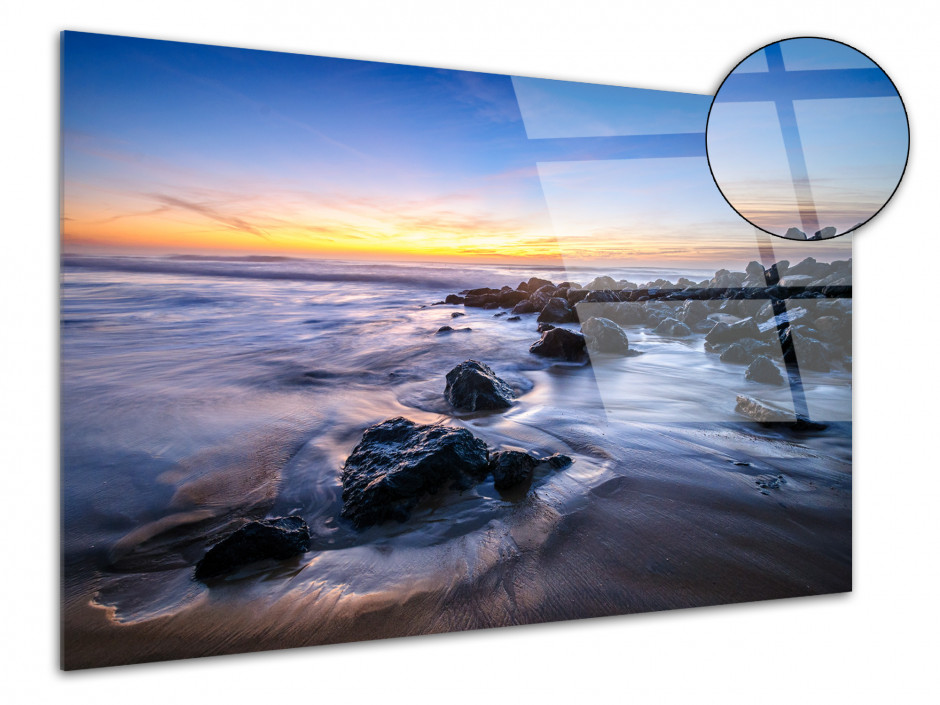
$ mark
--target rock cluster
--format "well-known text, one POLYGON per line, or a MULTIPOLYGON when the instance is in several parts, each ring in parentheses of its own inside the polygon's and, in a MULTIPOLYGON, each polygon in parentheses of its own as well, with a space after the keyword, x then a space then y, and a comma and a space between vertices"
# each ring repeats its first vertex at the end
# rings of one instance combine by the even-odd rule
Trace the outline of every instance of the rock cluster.
POLYGON ((422 425, 398 416, 368 428, 346 461, 342 472, 343 498, 342 516, 352 521, 357 528, 363 528, 390 520, 405 521, 423 498, 446 489, 467 490, 493 473, 499 489, 505 489, 526 481, 541 463, 550 468, 559 468, 571 463, 571 459, 557 454, 543 460, 514 451, 490 454, 485 442, 473 436, 470 431, 437 424, 422 425))
MULTIPOLYGON (((722 362, 750 366, 763 355, 771 365, 795 357, 801 369, 824 372, 833 369, 851 369, 851 260, 823 263, 809 257, 794 265, 782 260, 767 268, 752 260, 741 273, 720 269, 711 278, 697 282, 682 277, 677 282, 661 279, 639 284, 602 275, 583 285, 568 280, 557 285, 535 276, 515 287, 473 289, 447 299, 470 307, 511 308, 511 316, 505 319, 514 321, 527 314, 536 314, 541 338, 529 347, 533 354, 568 361, 584 361, 589 353, 634 354, 622 326, 645 326, 656 336, 680 339, 705 334, 705 351, 719 355, 722 362), (582 321, 580 333, 561 327, 565 324, 582 321)), ((748 374, 748 379, 777 380, 762 361, 748 374)), ((801 231, 789 236, 806 238, 801 231)), ((828 237, 828 228, 819 233, 828 237)))

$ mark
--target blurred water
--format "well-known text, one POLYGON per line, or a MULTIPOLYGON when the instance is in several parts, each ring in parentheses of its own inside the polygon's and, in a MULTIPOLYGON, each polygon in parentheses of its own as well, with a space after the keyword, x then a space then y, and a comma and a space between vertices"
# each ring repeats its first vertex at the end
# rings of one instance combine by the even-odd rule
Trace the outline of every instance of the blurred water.
MULTIPOLYGON (((577 460, 565 473, 540 479, 543 495, 560 506, 581 501, 587 490, 616 469, 616 450, 633 442, 629 423, 734 420, 734 392, 747 387, 740 370, 703 353, 701 335, 686 341, 660 340, 642 328, 626 329, 642 357, 595 361, 594 366, 559 365, 527 353, 538 336, 534 315, 512 323, 488 310, 430 305, 450 294, 470 287, 514 285, 534 275, 558 281, 606 274, 642 283, 661 277, 703 279, 710 273, 662 269, 566 272, 558 268, 348 263, 284 259, 100 258, 68 256, 62 270, 62 422, 64 542, 67 588, 83 589, 89 575, 164 572, 173 579, 146 582, 149 599, 141 598, 142 582, 111 581, 102 587, 105 602, 122 605, 126 616, 155 616, 190 595, 178 582, 211 541, 236 522, 269 514, 301 513, 312 528, 315 551, 396 542, 397 547, 441 544, 476 530, 501 517, 514 506, 486 483, 462 495, 444 495, 421 509, 415 523, 356 532, 339 519, 341 465, 367 426, 400 414, 421 422, 441 420, 468 427, 492 447, 567 453, 577 460), (522 395, 514 408, 499 414, 457 414, 443 400, 444 374, 468 357, 486 362, 522 395), (435 334, 442 324, 473 330, 435 334)), ((829 375, 816 380, 837 407, 851 402, 850 376, 829 375)), ((358 571, 337 557, 337 571, 358 571)), ((336 574, 335 582, 347 584, 350 575, 336 574)))

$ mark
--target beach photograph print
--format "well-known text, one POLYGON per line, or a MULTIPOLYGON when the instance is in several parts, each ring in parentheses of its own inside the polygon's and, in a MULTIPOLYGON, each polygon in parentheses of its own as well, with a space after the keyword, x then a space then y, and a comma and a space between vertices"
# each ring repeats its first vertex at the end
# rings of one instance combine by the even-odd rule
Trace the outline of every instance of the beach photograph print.
POLYGON ((852 235, 818 241, 778 239, 744 221, 727 203, 710 176, 705 135, 711 96, 64 31, 61 40, 61 666, 69 670, 845 592, 852 588, 852 235))

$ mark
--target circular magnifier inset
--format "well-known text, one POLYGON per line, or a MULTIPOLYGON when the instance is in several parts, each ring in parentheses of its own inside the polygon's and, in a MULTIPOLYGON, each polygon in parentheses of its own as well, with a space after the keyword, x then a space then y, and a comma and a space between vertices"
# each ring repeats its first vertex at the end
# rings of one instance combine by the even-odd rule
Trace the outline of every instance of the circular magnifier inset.
POLYGON ((909 149, 909 126, 906 112, 896 87, 882 69, 862 53, 840 42, 819 38, 793 38, 765 46, 741 61, 722 83, 713 100, 706 127, 707 158, 715 182, 727 202, 750 223, 771 234, 797 240, 822 240, 848 233, 868 221, 881 210, 894 193, 904 173, 909 149))

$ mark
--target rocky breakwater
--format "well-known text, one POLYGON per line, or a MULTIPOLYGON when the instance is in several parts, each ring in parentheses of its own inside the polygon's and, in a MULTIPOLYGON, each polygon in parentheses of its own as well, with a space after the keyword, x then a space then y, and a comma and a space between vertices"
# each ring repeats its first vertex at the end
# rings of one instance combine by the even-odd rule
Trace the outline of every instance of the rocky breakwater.
MULTIPOLYGON (((822 372, 851 369, 851 259, 824 263, 809 257, 794 265, 784 259, 766 268, 754 260, 741 271, 717 270, 712 278, 699 281, 658 279, 640 284, 601 275, 583 286, 570 280, 557 284, 535 276, 513 288, 471 290, 447 297, 447 301, 469 307, 510 308, 514 321, 525 315, 535 315, 542 337, 529 348, 533 354, 568 361, 583 361, 593 352, 636 354, 612 327, 642 326, 660 338, 691 339, 704 335, 706 352, 718 355, 722 362, 748 368, 761 358, 781 368, 784 360, 797 360, 800 369, 822 372), (563 328, 565 324, 582 322, 581 333, 563 328)), ((777 385, 780 378, 769 371, 766 362, 758 362, 746 379, 777 385)))

